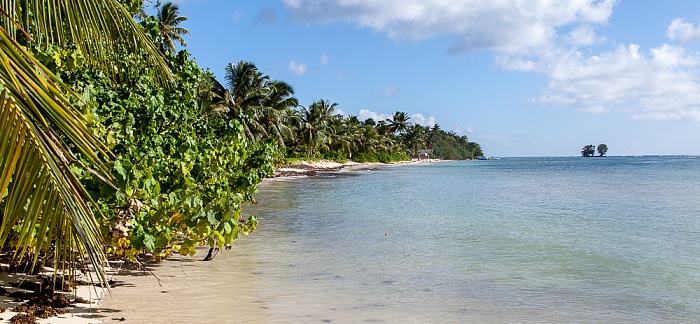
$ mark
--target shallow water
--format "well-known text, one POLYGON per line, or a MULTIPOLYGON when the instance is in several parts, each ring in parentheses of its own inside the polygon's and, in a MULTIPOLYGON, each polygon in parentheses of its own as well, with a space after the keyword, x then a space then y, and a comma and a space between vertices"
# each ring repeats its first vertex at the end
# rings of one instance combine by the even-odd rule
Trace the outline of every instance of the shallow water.
POLYGON ((532 158, 440 163, 424 166, 400 166, 289 181, 265 183, 257 196, 260 203, 247 209, 261 218, 259 232, 235 247, 249 250, 256 266, 257 290, 266 313, 278 321, 387 322, 460 322, 481 320, 504 322, 700 322, 700 157, 616 157, 584 159, 577 158, 532 158))
POLYGON ((621 323, 700 322, 700 157, 637 157, 577 158, 525 158, 396 166, 287 181, 265 182, 257 196, 259 203, 245 210, 260 217, 259 231, 236 243, 232 251, 223 252, 211 263, 185 264, 189 277, 177 281, 194 283, 184 287, 174 283, 171 287, 191 296, 216 296, 208 300, 190 299, 216 310, 208 315, 195 312, 184 317, 188 321, 200 320, 281 323, 455 323, 479 322, 496 323, 621 323))

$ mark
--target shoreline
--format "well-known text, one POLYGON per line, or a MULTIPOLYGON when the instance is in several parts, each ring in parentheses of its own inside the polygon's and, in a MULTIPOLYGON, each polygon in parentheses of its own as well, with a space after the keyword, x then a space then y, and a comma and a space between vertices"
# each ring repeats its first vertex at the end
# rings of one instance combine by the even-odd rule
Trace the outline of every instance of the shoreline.
POLYGON ((424 159, 420 160, 414 159, 415 160, 388 163, 376 162, 368 162, 362 163, 351 161, 342 163, 331 161, 323 161, 311 162, 303 161, 300 163, 277 168, 272 175, 263 180, 263 182, 270 181, 279 181, 304 177, 311 177, 326 173, 333 173, 343 171, 357 171, 377 169, 377 168, 401 165, 420 165, 441 162, 445 162, 450 160, 434 159, 424 159))
MULTIPOLYGON (((208 297, 203 296, 193 299, 187 294, 192 287, 212 284, 200 280, 202 272, 219 272, 223 266, 227 271, 236 272, 236 276, 252 278, 248 272, 253 265, 243 265, 231 268, 225 266, 229 262, 233 262, 238 253, 221 253, 215 260, 208 262, 200 261, 207 249, 200 247, 195 257, 181 257, 174 255, 160 263, 144 262, 146 269, 136 269, 134 265, 121 265, 112 264, 107 273, 115 282, 111 291, 91 285, 81 285, 64 294, 72 300, 79 296, 90 303, 76 303, 67 308, 67 313, 44 319, 37 317, 37 323, 61 323, 72 324, 134 322, 148 321, 154 323, 170 323, 169 317, 160 317, 156 320, 151 319, 154 314, 167 314, 172 313, 173 302, 195 305, 200 309, 207 309, 208 297)), ((357 172, 402 165, 426 165, 449 160, 431 159, 415 160, 389 163, 374 162, 362 163, 351 161, 340 163, 331 161, 303 162, 276 169, 273 175, 264 179, 262 183, 307 178, 329 173, 346 172, 357 172)), ((0 314, 0 323, 10 323, 10 318, 16 314, 12 309, 24 302, 13 300, 7 295, 0 302, 0 307, 6 307, 6 311, 0 314)), ((0 273, 0 279, 9 292, 16 291, 9 283, 19 280, 36 280, 36 276, 6 273, 0 273)), ((239 296, 239 302, 254 307, 259 301, 253 296, 239 296)), ((266 320, 265 312, 243 316, 239 319, 255 321, 266 320)), ((196 312, 186 314, 177 320, 202 320, 196 312)), ((238 288, 254 294, 254 285, 238 284, 238 288)), ((242 236, 239 240, 250 240, 242 236)))

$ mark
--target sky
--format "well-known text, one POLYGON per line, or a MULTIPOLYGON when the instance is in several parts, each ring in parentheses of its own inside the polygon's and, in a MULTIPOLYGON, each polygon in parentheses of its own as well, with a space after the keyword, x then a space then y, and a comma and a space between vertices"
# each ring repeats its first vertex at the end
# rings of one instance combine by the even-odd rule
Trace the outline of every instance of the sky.
POLYGON ((302 106, 322 99, 338 104, 339 113, 378 120, 389 118, 396 111, 406 112, 413 122, 455 132, 479 143, 487 156, 577 156, 585 145, 606 143, 609 155, 700 155, 700 3, 696 0, 430 0, 176 0, 181 15, 189 18, 180 26, 190 30, 186 47, 202 68, 208 68, 224 84, 226 65, 244 60, 254 63, 262 73, 291 84, 302 106))

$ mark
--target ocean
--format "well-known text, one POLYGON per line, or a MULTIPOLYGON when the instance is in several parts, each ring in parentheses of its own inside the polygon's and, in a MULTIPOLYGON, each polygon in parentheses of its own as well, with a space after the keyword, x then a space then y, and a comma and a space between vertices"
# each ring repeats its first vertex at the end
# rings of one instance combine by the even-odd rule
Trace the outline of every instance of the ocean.
POLYGON ((256 205, 246 206, 244 211, 260 218, 258 231, 234 244, 234 252, 220 261, 224 267, 245 264, 247 285, 240 292, 255 301, 241 310, 261 322, 276 323, 659 323, 700 322, 700 156, 645 156, 592 158, 572 157, 495 159, 484 161, 452 161, 421 165, 401 165, 325 174, 316 177, 267 182, 260 186, 256 205))

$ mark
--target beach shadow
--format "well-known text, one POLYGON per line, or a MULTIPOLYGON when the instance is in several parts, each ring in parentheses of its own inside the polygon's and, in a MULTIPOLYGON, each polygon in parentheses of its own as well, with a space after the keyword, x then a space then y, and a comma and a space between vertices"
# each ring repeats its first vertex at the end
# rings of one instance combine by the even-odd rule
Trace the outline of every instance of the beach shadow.
POLYGON ((70 312, 73 316, 88 319, 102 319, 112 317, 114 316, 114 314, 122 312, 122 310, 105 308, 101 307, 97 307, 93 308, 81 308, 71 309, 70 312))

